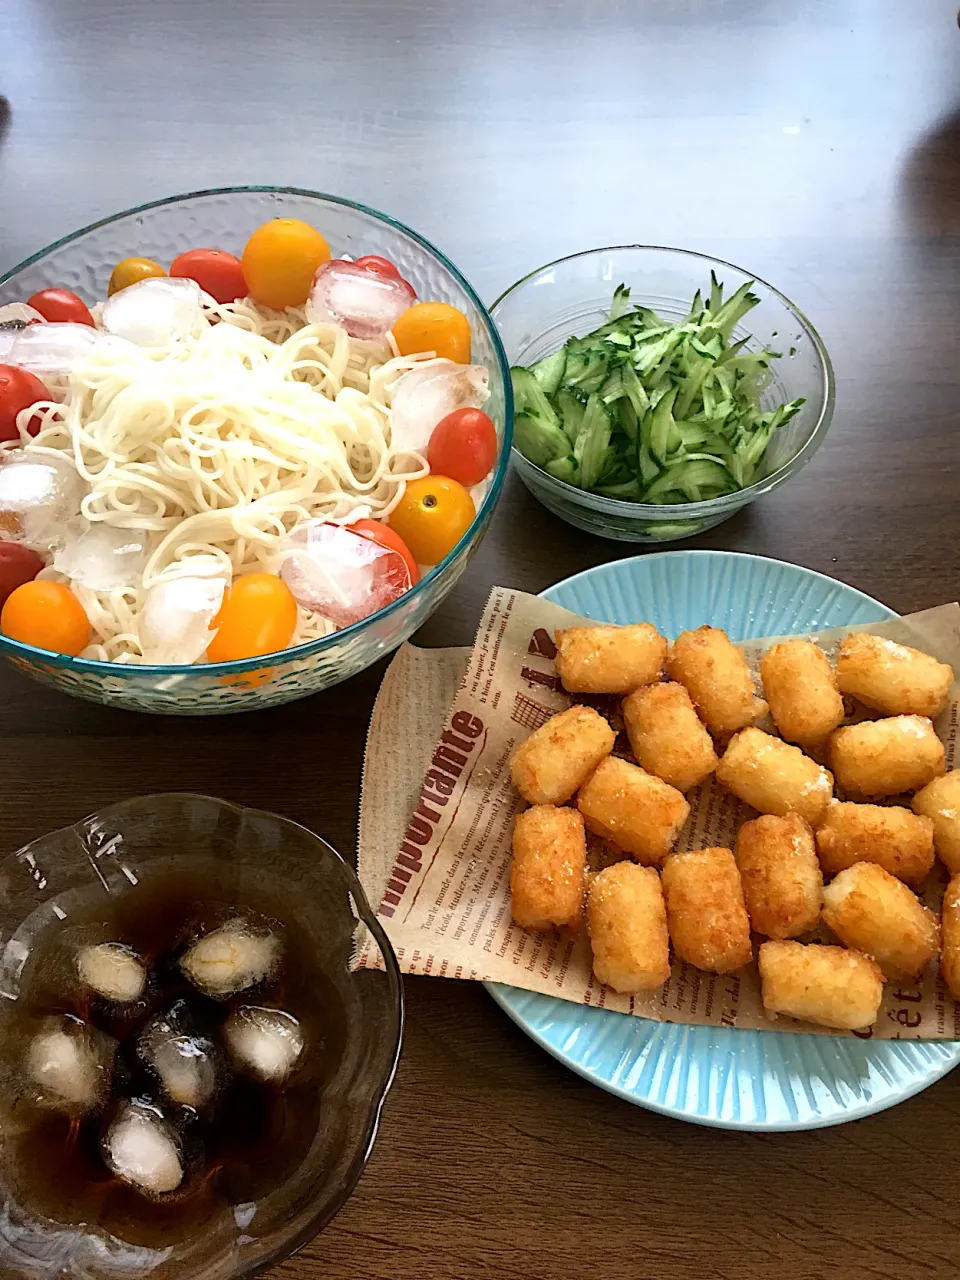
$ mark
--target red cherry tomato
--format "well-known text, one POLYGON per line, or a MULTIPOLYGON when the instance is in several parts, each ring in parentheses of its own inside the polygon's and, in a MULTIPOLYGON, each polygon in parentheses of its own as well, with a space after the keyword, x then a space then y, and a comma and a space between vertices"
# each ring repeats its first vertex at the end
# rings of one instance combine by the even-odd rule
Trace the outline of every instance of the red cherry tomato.
POLYGON ((0 542, 0 610, 12 592, 25 583, 33 580, 44 566, 43 560, 33 551, 21 544, 9 542, 0 542))
POLYGON ((172 262, 169 273, 171 277, 180 277, 194 279, 203 291, 209 294, 219 303, 228 303, 247 296, 248 290, 241 261, 237 257, 219 249, 194 249, 183 253, 172 262))
POLYGON ((365 255, 356 260, 357 266, 382 276, 394 278, 400 278, 400 273, 397 267, 390 261, 380 256, 374 255, 365 255))
MULTIPOLYGON (((48 389, 38 377, 18 366, 0 364, 0 441, 18 440, 17 417, 20 412, 39 401, 49 401, 51 397, 48 389)), ((30 421, 27 429, 31 435, 35 435, 42 424, 37 414, 30 421)))
POLYGON ((496 430, 490 417, 481 410, 474 408, 462 408, 449 414, 440 421, 432 432, 427 450, 427 457, 432 473, 454 479, 467 488, 477 484, 489 474, 496 460, 498 445, 496 430))
POLYGON ((418 582, 420 577, 418 565, 408 546, 398 534, 380 521, 372 519, 360 519, 348 526, 350 530, 385 547, 395 551, 403 558, 410 575, 410 585, 412 586, 418 582))
POLYGON ((89 309, 78 295, 66 289, 47 289, 36 292, 27 303, 42 315, 48 323, 79 323, 94 327, 94 321, 89 309))

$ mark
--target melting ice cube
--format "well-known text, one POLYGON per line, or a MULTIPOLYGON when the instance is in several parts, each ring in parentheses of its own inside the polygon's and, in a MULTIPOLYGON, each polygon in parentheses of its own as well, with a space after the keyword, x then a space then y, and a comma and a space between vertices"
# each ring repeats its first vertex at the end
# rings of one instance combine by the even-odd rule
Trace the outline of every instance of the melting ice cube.
POLYGON ((274 935, 257 930, 240 918, 229 922, 203 937, 186 952, 181 961, 181 968, 190 981, 202 991, 215 996, 226 995, 241 991, 265 979, 274 969, 279 953, 279 941, 274 935))
POLYGON ((120 1180, 150 1195, 161 1195, 175 1190, 183 1180, 183 1169, 178 1141, 159 1109, 140 1101, 135 1101, 123 1107, 108 1129, 103 1142, 103 1153, 107 1164, 120 1180))
POLYGON ((72 1111, 83 1111, 95 1107, 102 1100, 108 1085, 116 1046, 112 1040, 71 1015, 47 1019, 44 1028, 30 1042, 27 1052, 27 1071, 33 1083, 39 1087, 42 1101, 72 1111))
POLYGON ((397 318, 417 300, 415 291, 407 282, 397 277, 381 276, 344 260, 331 260, 318 268, 306 306, 307 321, 312 324, 333 322, 342 326, 350 336, 363 339, 375 339, 383 336, 392 328, 397 318))
POLYGON ((465 407, 482 408, 489 398, 488 371, 482 366, 458 364, 444 360, 427 363, 411 369, 399 378, 393 388, 391 406, 391 440, 395 450, 423 453, 437 424, 450 413, 465 407))
POLYGON ((40 313, 23 303, 11 303, 0 307, 0 362, 7 362, 14 343, 21 332, 30 324, 43 323, 43 318, 40 313))
POLYGON ((298 1021, 291 1015, 280 1010, 253 1006, 242 1006, 229 1017, 224 1025, 223 1033, 231 1056, 237 1066, 264 1081, 279 1081, 293 1070, 303 1051, 304 1042, 298 1021))
POLYGON ((199 1110, 213 1098, 217 1082, 218 1055, 215 1045, 204 1036, 197 1034, 184 1002, 180 1000, 166 1013, 155 1016, 145 1027, 138 1042, 137 1050, 140 1056, 156 1073, 168 1097, 178 1104, 199 1110))
POLYGON ((52 323, 29 326, 18 335, 9 352, 8 361, 24 368, 43 379, 58 375, 68 375, 102 351, 120 352, 125 348, 114 339, 87 325, 75 323, 52 323))
POLYGON ((29 544, 47 549, 59 543, 67 523, 78 511, 84 487, 79 475, 67 462, 15 452, 0 465, 0 512, 15 516, 19 522, 15 537, 29 544))
POLYGON ((122 1003, 137 1001, 143 992, 147 976, 145 966, 133 950, 122 944, 113 941, 84 947, 77 955, 77 971, 84 985, 111 1001, 122 1003))
POLYGON ((107 300, 102 309, 102 325, 108 333, 144 347, 164 346, 174 339, 199 335, 209 324, 203 312, 200 286, 192 279, 157 277, 146 279, 120 290, 107 300))
POLYGON ((293 531, 282 547, 283 559, 280 574, 301 606, 328 618, 339 628, 359 621, 395 600, 410 587, 410 573, 402 556, 342 526, 318 521, 310 521, 293 531))
POLYGON ((147 591, 141 616, 141 636, 144 660, 149 663, 191 664, 205 652, 213 637, 210 626, 222 604, 226 583, 222 577, 201 577, 185 576, 156 583, 147 591))
POLYGON ((146 537, 137 531, 121 529, 100 522, 91 525, 65 530, 63 544, 54 555, 54 567, 73 581, 94 591, 106 591, 135 585, 143 566, 146 537))

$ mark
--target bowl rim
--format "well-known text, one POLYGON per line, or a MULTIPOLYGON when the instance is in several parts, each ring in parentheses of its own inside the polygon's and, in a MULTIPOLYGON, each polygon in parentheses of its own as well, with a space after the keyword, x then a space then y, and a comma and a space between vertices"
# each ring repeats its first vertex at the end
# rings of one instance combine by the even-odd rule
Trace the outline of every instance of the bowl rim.
POLYGON ((389 1056, 376 1087, 374 1099, 349 1169, 334 1198, 300 1227, 290 1239, 230 1272, 230 1280, 245 1280, 292 1256, 324 1229, 342 1209, 358 1184, 374 1147, 386 1099, 395 1080, 402 1048, 406 1014, 402 974, 392 943, 378 920, 354 867, 332 844, 303 823, 258 806, 246 805, 204 793, 184 790, 152 793, 119 800, 90 812, 73 823, 47 831, 0 858, 0 868, 28 856, 37 845, 61 834, 72 833, 83 840, 90 824, 108 820, 121 821, 125 812, 160 801, 200 802, 239 814, 252 813, 284 826, 296 828, 334 857, 346 873, 358 920, 371 932, 383 958, 383 972, 391 990, 391 1001, 396 1011, 396 1030, 389 1056))
POLYGON ((578 260, 616 252, 631 251, 667 253, 734 270, 767 289, 785 305, 807 333, 820 363, 822 394, 818 418, 807 440, 794 455, 768 476, 732 493, 696 502, 669 504, 654 504, 624 501, 582 490, 552 476, 522 455, 515 444, 511 444, 511 454, 518 470, 534 472, 537 482, 560 497, 577 496, 570 498, 580 506, 618 518, 673 523, 731 513, 782 484, 806 465, 823 442, 833 419, 836 396, 835 372, 824 342, 806 314, 781 291, 764 278, 731 261, 698 251, 669 245, 630 243, 604 246, 562 256, 533 269, 502 291, 490 306, 490 314, 496 323, 497 310, 504 301, 544 271, 578 260))
POLYGON ((0 634, 0 653, 80 673, 131 679, 141 676, 163 677, 197 675, 216 677, 256 672, 271 661, 292 661, 313 657, 357 637, 367 626, 386 618, 424 593, 424 588, 438 579, 469 548, 475 531, 484 529, 502 492, 511 457, 514 413, 513 392, 507 357, 497 326, 479 294, 449 257, 426 238, 404 223, 364 203, 317 190, 295 186, 269 185, 239 185, 193 190, 136 205, 90 223, 49 244, 0 275, 0 287, 23 270, 41 262, 47 255, 98 229, 140 213, 197 198, 253 193, 301 196, 348 208, 381 222, 413 240, 437 260, 463 290, 484 321, 503 383, 504 431, 497 463, 488 489, 471 524, 448 554, 397 600, 356 623, 300 645, 251 658, 211 663, 171 664, 120 663, 71 656, 20 642, 0 634))

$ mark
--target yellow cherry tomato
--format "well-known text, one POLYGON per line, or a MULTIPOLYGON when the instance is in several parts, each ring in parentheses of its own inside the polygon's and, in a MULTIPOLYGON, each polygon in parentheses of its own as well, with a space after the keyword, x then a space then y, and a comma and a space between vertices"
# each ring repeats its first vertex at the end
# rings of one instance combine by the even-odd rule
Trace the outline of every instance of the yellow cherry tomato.
POLYGON ((129 257, 118 262, 112 272, 108 286, 108 295, 111 296, 123 289, 144 279, 167 276, 166 270, 157 262, 147 258, 137 257, 129 257))
POLYGON ((278 218, 264 224, 250 238, 242 254, 243 273, 251 296, 259 303, 278 310, 288 307, 302 306, 306 302, 317 268, 331 257, 329 243, 314 227, 300 220, 288 218, 278 218))
POLYGON ((65 584, 45 580, 34 580, 21 585, 9 595, 0 614, 0 630, 9 638, 44 649, 73 656, 80 654, 90 641, 91 628, 86 614, 79 600, 65 584))
POLYGON ((227 591, 221 609, 210 625, 217 633, 207 649, 207 659, 212 662, 232 661, 275 652, 287 648, 293 635, 297 620, 297 605, 292 593, 279 577, 266 573, 253 573, 237 579, 227 591))
POLYGON ((475 507, 469 492, 457 481, 441 476, 431 475, 408 483, 404 495, 388 519, 388 525, 404 540, 419 564, 436 565, 449 553, 475 519, 475 507))
POLYGON ((420 302, 410 307, 399 316, 393 327, 393 335, 401 355, 410 355, 433 350, 438 357, 444 357, 458 363, 469 364, 471 356, 471 329, 466 315, 451 305, 440 302, 420 302))

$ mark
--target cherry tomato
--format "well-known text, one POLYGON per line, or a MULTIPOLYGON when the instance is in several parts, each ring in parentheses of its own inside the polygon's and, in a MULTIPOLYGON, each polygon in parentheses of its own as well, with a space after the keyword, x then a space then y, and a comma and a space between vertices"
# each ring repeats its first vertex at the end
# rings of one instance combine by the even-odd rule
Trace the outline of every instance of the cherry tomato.
POLYGON ((169 273, 171 277, 193 278, 203 291, 210 295, 219 303, 230 303, 247 295, 247 287, 241 262, 237 257, 219 249, 194 249, 181 254, 172 262, 169 273))
MULTIPOLYGON (((18 440, 17 419, 19 413, 39 401, 49 401, 51 397, 48 389, 40 379, 28 371, 18 366, 0 364, 0 441, 18 440)), ((38 414, 29 421, 27 431, 34 436, 42 424, 38 414)))
POLYGON ((279 218, 263 224, 250 238, 242 254, 242 269, 250 294, 261 304, 280 310, 286 307, 302 306, 306 302, 317 268, 331 257, 329 243, 315 228, 298 219, 279 218))
POLYGON ((417 561, 401 537, 392 529, 381 521, 372 519, 360 519, 348 526, 350 530, 398 553, 403 559, 409 572, 411 586, 417 583, 420 576, 417 561))
POLYGON ((89 642, 91 629, 87 616, 79 600, 67 586, 61 583, 44 580, 31 580, 18 587, 9 595, 0 613, 0 630, 10 638, 36 647, 74 656, 79 655, 89 642))
POLYGON ((34 294, 28 301, 28 305, 40 313, 46 321, 51 323, 70 322, 83 324, 94 327, 94 320, 87 306, 77 294, 65 289, 45 289, 34 294))
POLYGON ((449 477, 468 487, 478 484, 489 474, 496 460, 498 444, 496 430, 492 421, 482 410, 467 407, 456 410, 444 417, 433 430, 427 449, 427 459, 433 473, 449 477))
POLYGON ((394 278, 400 278, 400 273, 398 269, 391 261, 377 255, 366 255, 357 259, 355 265, 382 276, 394 278))
POLYGON ((32 581, 44 566, 43 560, 33 551, 19 543, 7 542, 0 542, 0 609, 14 590, 26 583, 32 581))
POLYGON ((421 302, 412 306, 400 316, 393 326, 393 334, 401 355, 409 355, 432 351, 439 357, 444 357, 459 363, 469 363, 471 352, 471 333, 468 318, 454 306, 440 302, 421 302))
POLYGON ((161 265, 153 260, 140 257, 129 257, 118 262, 112 272, 108 286, 108 297, 133 284, 149 278, 164 277, 168 274, 161 265))
POLYGON ((420 564, 436 565, 450 552, 470 526, 475 516, 474 503, 465 488, 455 480, 442 476, 431 475, 408 483, 404 495, 389 517, 389 524, 404 540, 420 564))
POLYGON ((210 662, 232 661, 275 652, 287 648, 294 632, 298 616, 296 602, 290 590, 278 576, 266 573, 254 573, 238 578, 226 593, 220 610, 210 626, 217 631, 206 652, 210 662))

